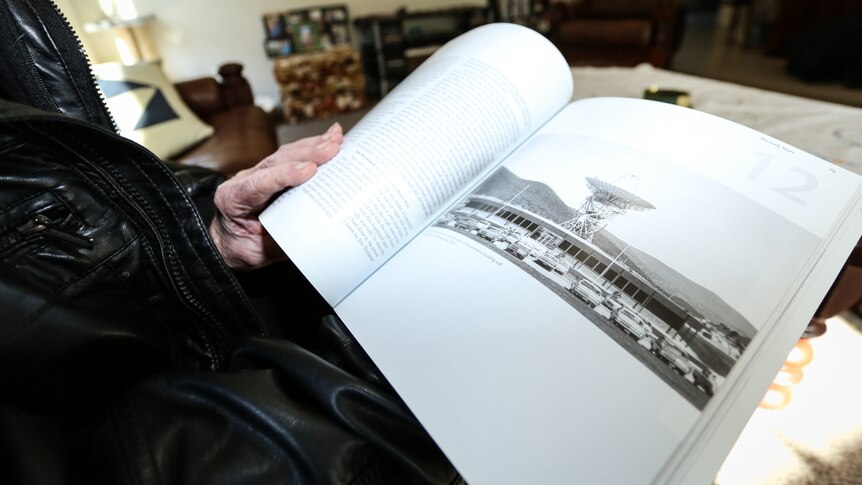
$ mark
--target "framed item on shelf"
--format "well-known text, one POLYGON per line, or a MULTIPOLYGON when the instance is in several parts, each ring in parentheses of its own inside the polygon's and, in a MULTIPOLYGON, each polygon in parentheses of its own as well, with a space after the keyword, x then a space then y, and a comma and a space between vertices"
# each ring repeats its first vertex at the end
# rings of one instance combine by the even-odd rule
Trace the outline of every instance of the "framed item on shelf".
POLYGON ((283 38, 281 39, 270 39, 265 41, 265 49, 268 57, 273 58, 286 56, 292 54, 294 50, 293 45, 290 38, 283 38))
POLYGON ((268 13, 263 15, 263 22, 265 33, 265 49, 268 57, 278 57, 296 53, 306 53, 329 49, 336 46, 350 43, 350 31, 348 10, 346 5, 333 5, 319 7, 291 10, 284 12, 268 13))
POLYGON ((288 35, 285 17, 280 13, 270 13, 268 14, 264 14, 263 19, 265 34, 267 39, 283 39, 288 35))
POLYGON ((346 6, 323 7, 322 23, 323 29, 323 34, 331 45, 345 44, 350 42, 350 34, 348 14, 346 6))
POLYGON ((264 47, 267 56, 271 58, 286 56, 291 54, 294 50, 293 42, 288 30, 287 20, 282 13, 268 13, 263 15, 263 25, 265 34, 264 47))
POLYGON ((297 53, 305 53, 318 51, 323 47, 321 42, 320 27, 319 23, 312 21, 303 21, 290 24, 290 30, 294 39, 297 53))

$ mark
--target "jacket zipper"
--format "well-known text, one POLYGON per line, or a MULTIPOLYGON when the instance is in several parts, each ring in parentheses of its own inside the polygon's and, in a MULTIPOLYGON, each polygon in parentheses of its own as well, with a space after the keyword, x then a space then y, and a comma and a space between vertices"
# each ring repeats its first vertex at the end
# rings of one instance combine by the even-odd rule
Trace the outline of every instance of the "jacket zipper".
POLYGON ((167 277, 174 291, 188 308, 199 315, 205 322, 210 323, 211 327, 200 327, 201 333, 214 354, 215 360, 214 364, 216 368, 225 355, 226 343, 224 337, 226 333, 217 318, 193 295, 186 282, 176 258, 170 254, 170 249, 166 243, 158 226, 145 208, 135 198, 135 190, 127 190, 117 182, 116 174, 106 174, 104 168, 79 155, 80 159, 98 171, 102 177, 126 202, 132 208, 136 211, 149 227, 151 232, 156 238, 160 257, 163 267, 167 273, 167 277), (210 328, 216 329, 214 333, 210 328))
POLYGON ((0 236, 0 252, 5 251, 24 241, 40 235, 49 238, 73 245, 85 249, 92 249, 93 243, 93 239, 59 229, 45 214, 37 214, 21 224, 0 236))
POLYGON ((78 49, 83 55, 87 65, 87 69, 89 73, 90 83, 94 86, 99 98, 99 102, 103 110, 107 114, 112 126, 114 133, 119 133, 118 126, 112 114, 108 108, 103 92, 98 84, 95 74, 92 69, 92 63, 86 50, 84 49, 83 44, 68 18, 61 10, 53 0, 48 0, 48 2, 65 24, 75 41, 78 49))
MULTIPOLYGON (((172 289, 182 303, 208 325, 197 326, 208 350, 212 352, 212 364, 216 369, 225 356, 229 336, 221 323, 194 295, 190 289, 176 256, 171 251, 169 246, 166 242, 159 225, 145 201, 141 201, 135 189, 126 183, 121 184, 122 178, 111 166, 104 167, 86 157, 60 139, 33 126, 32 130, 46 139, 51 140, 98 173, 103 183, 98 186, 108 186, 125 201, 127 207, 133 210, 148 227, 150 232, 156 239, 158 258, 172 289)), ((105 133, 106 136, 122 139, 118 134, 105 133)))
MULTIPOLYGON (((118 179, 105 173, 106 169, 91 161, 72 150, 78 158, 97 170, 103 178, 141 217, 147 223, 158 242, 161 262, 167 273, 167 277, 174 291, 179 297, 181 302, 212 326, 210 327, 199 327, 207 347, 211 349, 214 357, 213 366, 217 368, 219 364, 224 358, 226 351, 228 335, 219 321, 202 303, 195 298, 185 281, 176 258, 172 257, 159 229, 146 209, 134 199, 135 189, 127 190, 119 185, 118 179)), ((48 0, 52 7, 63 20, 76 42, 78 48, 84 56, 90 76, 90 81, 99 94, 99 102, 111 121, 114 132, 112 136, 118 137, 119 131, 92 70, 91 63, 80 39, 68 19, 53 0, 48 0)), ((68 149, 67 145, 55 137, 50 137, 68 149)))

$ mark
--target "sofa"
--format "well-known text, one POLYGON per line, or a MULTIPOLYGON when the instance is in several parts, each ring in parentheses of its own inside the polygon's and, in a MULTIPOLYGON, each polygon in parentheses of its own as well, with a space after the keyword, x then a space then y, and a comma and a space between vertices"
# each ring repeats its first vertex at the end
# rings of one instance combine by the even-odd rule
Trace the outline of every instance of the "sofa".
POLYGON ((241 170, 252 166, 276 150, 278 146, 275 124, 271 116, 255 105, 250 85, 242 74, 242 64, 228 63, 219 67, 219 81, 212 77, 199 78, 174 84, 183 101, 203 122, 213 127, 214 133, 206 139, 185 151, 171 158, 182 165, 194 165, 216 170, 230 176, 241 170))
POLYGON ((684 23, 684 3, 679 0, 580 0, 573 2, 553 1, 549 9, 550 30, 547 36, 562 53, 570 65, 619 66, 633 66, 647 61, 657 67, 668 68, 673 55, 680 45, 684 23))

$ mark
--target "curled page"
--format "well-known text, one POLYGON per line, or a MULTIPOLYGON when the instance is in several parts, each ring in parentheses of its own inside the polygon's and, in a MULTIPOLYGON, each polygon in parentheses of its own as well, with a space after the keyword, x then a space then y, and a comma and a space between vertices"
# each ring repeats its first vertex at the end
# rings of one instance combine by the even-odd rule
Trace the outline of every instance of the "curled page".
POLYGON ((501 159, 570 100, 572 88, 571 71, 562 56, 548 40, 531 29, 509 24, 491 24, 472 30, 444 46, 396 88, 347 134, 340 153, 309 182, 283 194, 259 218, 274 239, 330 304, 335 305, 429 223, 478 176, 501 159))

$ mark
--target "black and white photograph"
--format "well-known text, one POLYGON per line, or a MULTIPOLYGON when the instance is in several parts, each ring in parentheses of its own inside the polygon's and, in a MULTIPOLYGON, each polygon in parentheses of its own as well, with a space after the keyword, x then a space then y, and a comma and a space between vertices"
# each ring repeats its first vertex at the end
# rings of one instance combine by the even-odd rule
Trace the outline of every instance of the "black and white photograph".
POLYGON ((512 163, 507 164, 439 219, 436 225, 484 245, 546 286, 699 409, 711 398, 758 331, 753 322, 764 321, 763 310, 749 296, 753 285, 772 271, 791 274, 800 262, 789 259, 802 246, 815 246, 818 238, 745 197, 708 178, 677 166, 671 170, 662 160, 634 149, 584 138, 573 153, 571 135, 548 135, 539 137, 521 149, 512 163), (759 233, 756 239, 741 234, 759 233))

